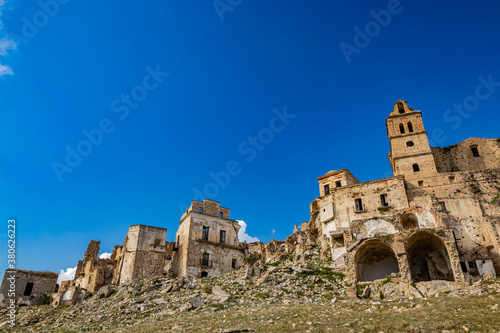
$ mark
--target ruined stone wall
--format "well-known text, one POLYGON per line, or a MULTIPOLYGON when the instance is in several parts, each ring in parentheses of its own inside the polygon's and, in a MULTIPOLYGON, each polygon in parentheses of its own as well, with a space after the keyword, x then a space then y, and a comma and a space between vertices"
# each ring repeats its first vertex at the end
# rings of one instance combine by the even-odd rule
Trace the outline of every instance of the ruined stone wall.
POLYGON ((57 285, 58 274, 53 272, 40 272, 21 270, 16 270, 6 269, 0 288, 0 306, 9 306, 10 299, 14 298, 17 305, 35 305, 40 304, 39 297, 46 293, 50 294, 56 291, 57 285), (15 275, 15 296, 10 298, 9 294, 11 285, 11 280, 8 279, 15 275))
POLYGON ((408 207, 408 203, 405 190, 403 177, 393 177, 384 179, 352 185, 335 189, 330 195, 317 199, 320 219, 323 224, 322 233, 329 237, 330 232, 344 228, 349 228, 352 221, 370 218, 377 216, 391 215, 391 211, 408 207), (363 207, 362 211, 356 212, 355 199, 361 199, 363 207), (381 197, 383 194, 387 194, 388 206, 382 208, 381 197))
MULTIPOLYGON (((100 249, 100 241, 91 241, 88 246, 84 256, 83 260, 78 262, 74 280, 64 284, 60 289, 64 290, 72 286, 88 290, 88 291, 93 293, 103 286, 113 282, 113 277, 118 261, 113 259, 99 259, 98 257, 100 249)), ((115 251, 112 253, 116 256, 115 251)))
POLYGON ((124 284, 129 283, 135 280, 149 278, 155 276, 163 275, 166 261, 167 245, 165 241, 167 229, 141 225, 134 225, 129 227, 129 231, 125 239, 123 247, 123 255, 120 263, 119 284, 124 284))
POLYGON ((451 146, 443 148, 433 147, 431 148, 435 159, 438 172, 467 171, 475 171, 496 168, 500 168, 500 142, 496 139, 469 138, 469 139, 451 146), (475 157, 472 152, 471 147, 477 147, 480 156, 475 157))

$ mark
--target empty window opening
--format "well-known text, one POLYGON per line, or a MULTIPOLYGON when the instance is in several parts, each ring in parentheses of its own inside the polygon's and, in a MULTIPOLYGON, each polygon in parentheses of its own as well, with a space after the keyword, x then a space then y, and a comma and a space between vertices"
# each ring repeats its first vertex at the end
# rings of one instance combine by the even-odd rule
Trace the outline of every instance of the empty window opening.
POLYGON ((355 210, 358 211, 358 212, 363 210, 363 208, 362 199, 355 199, 355 210))
POLYGON ((454 176, 450 176, 449 179, 450 183, 452 183, 454 181, 455 177, 454 176))
POLYGON ((466 273, 468 270, 467 271, 467 267, 465 263, 466 262, 460 262, 461 267, 462 271, 462 272, 466 273))
POLYGON ((408 128, 408 132, 411 133, 413 132, 413 127, 411 122, 408 122, 407 124, 408 128))
POLYGON ((324 185, 324 195, 326 195, 330 194, 330 188, 329 184, 325 184, 327 185, 324 185))
POLYGON ((219 217, 221 217, 222 218, 224 214, 222 213, 224 212, 219 212, 219 217))
POLYGON ((285 251, 285 246, 282 246, 282 251, 285 251))
POLYGON ((332 244, 334 248, 340 247, 344 247, 345 246, 344 235, 342 234, 338 234, 340 235, 332 235, 332 244))
POLYGON ((236 259, 232 259, 232 261, 231 265, 234 270, 236 267, 236 259))
POLYGON ((472 153, 474 157, 478 157, 480 156, 477 146, 472 146, 471 149, 472 153))
POLYGON ((444 202, 439 202, 440 207, 441 211, 444 211, 442 212, 446 211, 446 206, 444 202))
POLYGON ((220 232, 220 242, 221 244, 225 244, 226 242, 226 231, 222 230, 220 232))
POLYGON ((335 186, 337 187, 341 187, 341 180, 337 180, 339 181, 335 181, 335 186))
POLYGON ((413 167, 413 171, 415 172, 419 172, 420 170, 419 165, 415 163, 412 167, 413 167))
POLYGON ((176 245, 178 248, 180 240, 180 236, 177 236, 177 240, 176 245))
POLYGON ((28 282, 26 285, 24 292, 24 296, 31 296, 34 285, 34 283, 28 282))
POLYGON ((381 202, 381 206, 384 207, 385 207, 389 206, 387 196, 387 194, 383 194, 381 195, 380 196, 381 202))
POLYGON ((208 242, 209 238, 209 229, 211 228, 204 226, 203 225, 202 234, 202 238, 203 240, 207 240, 208 242))
POLYGON ((419 187, 423 187, 424 183, 423 181, 418 181, 418 185, 419 187))
POLYGON ((405 112, 404 105, 402 103, 398 103, 398 109, 400 114, 406 113, 405 112))
POLYGON ((405 132, 404 126, 402 123, 399 125, 400 133, 402 134, 406 133, 405 132))
POLYGON ((414 142, 412 141, 407 141, 406 143, 406 147, 413 147, 414 146, 414 142))
POLYGON ((199 207, 198 211, 199 213, 203 213, 203 208, 201 207, 199 207))
POLYGON ((154 244, 155 247, 157 247, 161 245, 161 239, 155 239, 154 244))
POLYGON ((203 266, 207 266, 207 267, 209 266, 209 262, 210 256, 208 253, 204 253, 203 255, 202 264, 203 266))
POLYGON ((208 272, 204 271, 201 272, 201 277, 204 278, 204 277, 208 277, 208 272))

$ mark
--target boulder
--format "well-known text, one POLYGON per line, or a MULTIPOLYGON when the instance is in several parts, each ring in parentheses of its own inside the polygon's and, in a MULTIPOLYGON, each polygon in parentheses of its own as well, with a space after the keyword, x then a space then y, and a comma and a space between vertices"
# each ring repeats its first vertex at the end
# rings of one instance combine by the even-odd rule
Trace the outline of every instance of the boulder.
POLYGON ((101 298, 106 298, 112 295, 115 290, 113 286, 111 285, 105 285, 98 290, 95 296, 100 299, 101 298))

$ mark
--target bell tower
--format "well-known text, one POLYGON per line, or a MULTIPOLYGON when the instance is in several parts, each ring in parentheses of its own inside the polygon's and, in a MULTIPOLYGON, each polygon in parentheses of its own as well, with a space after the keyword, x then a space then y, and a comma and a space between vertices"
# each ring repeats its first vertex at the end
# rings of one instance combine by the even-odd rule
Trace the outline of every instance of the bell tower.
POLYGON ((393 172, 394 176, 403 175, 407 178, 420 178, 430 176, 437 173, 434 157, 428 141, 427 134, 424 128, 421 113, 420 111, 416 111, 409 107, 406 101, 399 100, 393 105, 394 109, 386 120, 387 133, 389 138, 391 151, 388 156, 393 172))

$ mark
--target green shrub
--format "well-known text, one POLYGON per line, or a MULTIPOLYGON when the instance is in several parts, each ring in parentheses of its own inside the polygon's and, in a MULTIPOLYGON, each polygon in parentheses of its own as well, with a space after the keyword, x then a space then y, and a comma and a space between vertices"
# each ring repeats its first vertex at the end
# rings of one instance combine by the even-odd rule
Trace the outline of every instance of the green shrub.
POLYGON ((53 300, 51 295, 47 293, 45 293, 39 297, 40 303, 45 305, 49 305, 52 301, 53 300))
POLYGON ((246 256, 245 261, 252 264, 261 259, 261 255, 258 253, 252 253, 247 257, 246 256))

